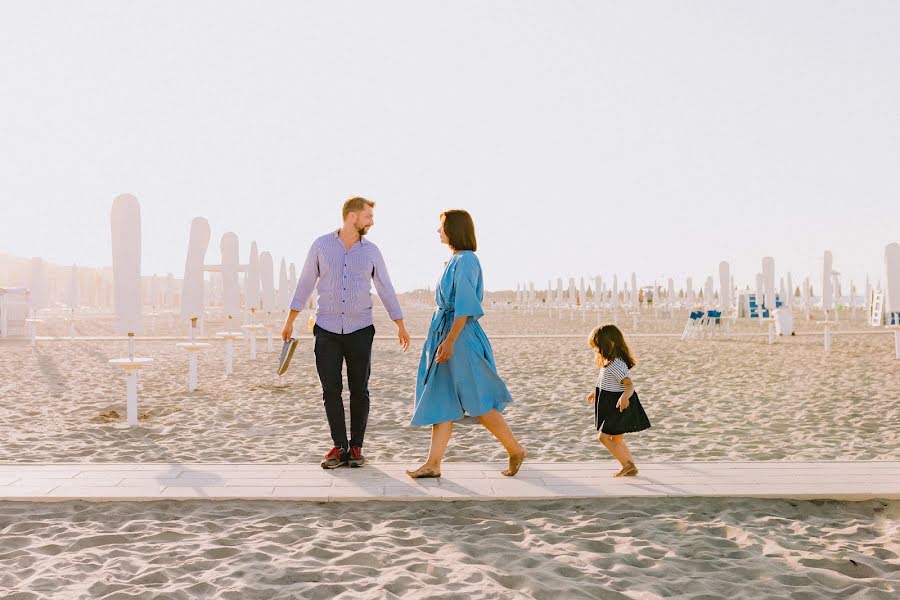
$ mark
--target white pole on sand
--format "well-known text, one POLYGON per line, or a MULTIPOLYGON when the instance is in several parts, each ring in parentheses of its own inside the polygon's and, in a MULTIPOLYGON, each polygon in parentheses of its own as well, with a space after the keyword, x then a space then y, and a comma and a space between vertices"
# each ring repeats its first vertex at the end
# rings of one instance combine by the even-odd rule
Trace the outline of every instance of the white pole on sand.
POLYGON ((618 276, 614 274, 613 279, 613 284, 611 297, 612 311, 612 322, 615 323, 616 321, 616 315, 619 302, 618 289, 618 276))
POLYGON ((114 295, 116 318, 116 332, 128 336, 128 358, 114 359, 108 360, 113 366, 123 369, 126 375, 126 412, 128 425, 133 427, 138 425, 138 405, 137 388, 138 372, 153 360, 149 358, 139 358, 134 356, 134 336, 143 331, 143 321, 141 309, 141 282, 140 277, 141 245, 140 207, 136 197, 125 193, 114 199, 111 214, 111 222, 113 258, 114 295))
POLYGON ((192 220, 190 233, 189 244, 181 295, 181 318, 190 319, 189 342, 175 344, 188 353, 189 362, 188 379, 188 391, 192 392, 198 388, 198 352, 211 346, 207 343, 199 343, 195 341, 195 334, 198 324, 202 319, 205 304, 204 283, 204 260, 210 237, 210 230, 208 222, 202 216, 192 220))
POLYGON ((548 285, 547 289, 546 302, 548 310, 548 317, 552 319, 552 284, 550 280, 548 280, 548 285))
POLYGON ((37 325, 45 321, 34 316, 33 316, 25 319, 25 323, 28 325, 29 329, 30 340, 31 346, 36 346, 36 335, 37 325))
POLYGON ((831 349, 831 333, 830 326, 832 322, 828 320, 828 310, 834 308, 833 287, 833 262, 832 253, 826 249, 823 256, 822 297, 822 305, 824 313, 824 320, 816 323, 824 326, 824 342, 825 352, 829 353, 831 349))
POLYGON ((226 232, 222 237, 220 244, 224 310, 227 320, 226 331, 215 334, 224 339, 226 352, 225 361, 225 372, 226 376, 233 374, 233 346, 234 340, 239 338, 243 335, 233 328, 233 319, 235 315, 239 315, 240 307, 240 289, 238 280, 239 258, 239 244, 237 235, 232 232, 226 232))
POLYGON ((79 304, 78 297, 78 277, 77 268, 74 264, 71 269, 70 276, 66 289, 67 299, 67 303, 69 310, 69 337, 70 341, 74 341, 74 333, 75 329, 74 325, 75 315, 75 307, 79 304))
POLYGON ((586 301, 585 286, 585 282, 583 276, 580 279, 579 295, 580 303, 579 307, 582 317, 582 321, 584 322, 586 318, 586 301))
POLYGON ((574 319, 574 313, 573 311, 577 303, 576 298, 576 293, 575 282, 574 277, 570 277, 568 285, 568 297, 567 301, 569 310, 570 321, 574 319))
POLYGON ((563 289, 562 284, 562 278, 558 276, 557 280, 556 299, 558 318, 560 321, 562 318, 563 289))
POLYGON ((769 316, 764 319, 768 324, 768 343, 773 344, 775 340, 775 332, 774 313, 777 307, 775 281, 775 265, 773 257, 764 257, 762 261, 763 284, 764 290, 764 301, 762 305, 769 316))
POLYGON ((255 311, 261 304, 261 300, 260 289, 261 285, 260 266, 260 261, 256 243, 254 240, 251 244, 251 250, 245 280, 245 303, 250 311, 250 323, 241 327, 249 332, 250 342, 250 356, 251 360, 256 360, 257 356, 256 347, 256 340, 257 332, 264 328, 261 324, 257 324, 255 320, 255 311))

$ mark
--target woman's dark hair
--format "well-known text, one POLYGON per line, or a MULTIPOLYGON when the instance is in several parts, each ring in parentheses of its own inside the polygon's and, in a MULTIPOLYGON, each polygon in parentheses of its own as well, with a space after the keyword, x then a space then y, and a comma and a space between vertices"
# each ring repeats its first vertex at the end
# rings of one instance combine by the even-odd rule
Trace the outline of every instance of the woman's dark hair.
POLYGON ((625 341, 622 333, 617 326, 610 324, 606 324, 598 327, 593 331, 589 339, 589 345, 594 349, 597 354, 597 361, 598 366, 604 367, 619 357, 626 365, 630 369, 636 365, 636 361, 625 341))
POLYGON ((450 247, 455 251, 469 250, 472 251, 477 251, 477 243, 475 234, 474 223, 470 214, 464 210, 449 210, 444 212, 440 215, 444 220, 443 225, 444 233, 448 237, 450 247))

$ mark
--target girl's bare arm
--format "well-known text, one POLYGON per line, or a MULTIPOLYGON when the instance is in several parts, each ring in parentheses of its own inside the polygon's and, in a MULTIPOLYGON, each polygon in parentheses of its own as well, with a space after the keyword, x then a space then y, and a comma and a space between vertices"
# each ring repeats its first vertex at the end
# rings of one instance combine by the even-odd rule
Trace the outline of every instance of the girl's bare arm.
POLYGON ((618 407, 621 412, 627 409, 630 403, 630 399, 634 392, 633 384, 630 378, 626 378, 621 382, 624 388, 625 389, 617 402, 616 407, 618 407))

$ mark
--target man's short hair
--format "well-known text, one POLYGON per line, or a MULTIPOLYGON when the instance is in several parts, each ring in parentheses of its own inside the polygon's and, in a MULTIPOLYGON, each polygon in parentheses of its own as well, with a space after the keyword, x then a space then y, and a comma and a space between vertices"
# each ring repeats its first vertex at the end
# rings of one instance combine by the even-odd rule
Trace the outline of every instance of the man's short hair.
POLYGON ((361 197, 352 197, 345 202, 342 209, 342 218, 345 220, 350 213, 362 211, 366 205, 374 208, 376 204, 375 202, 361 197))

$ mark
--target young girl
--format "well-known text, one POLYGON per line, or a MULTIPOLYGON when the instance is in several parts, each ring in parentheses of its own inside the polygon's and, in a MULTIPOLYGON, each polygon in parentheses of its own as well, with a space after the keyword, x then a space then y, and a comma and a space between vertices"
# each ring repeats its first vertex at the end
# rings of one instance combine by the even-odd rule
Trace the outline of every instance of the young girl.
POLYGON ((588 396, 587 402, 594 402, 595 425, 600 432, 599 440, 621 464, 623 468, 613 476, 636 476, 638 472, 629 449, 624 440, 623 434, 645 430, 651 426, 648 418, 641 405, 630 377, 629 369, 634 367, 636 363, 625 341, 622 332, 614 325, 608 324, 595 328, 589 340, 589 344, 595 351, 595 361, 602 369, 594 392, 588 396))

